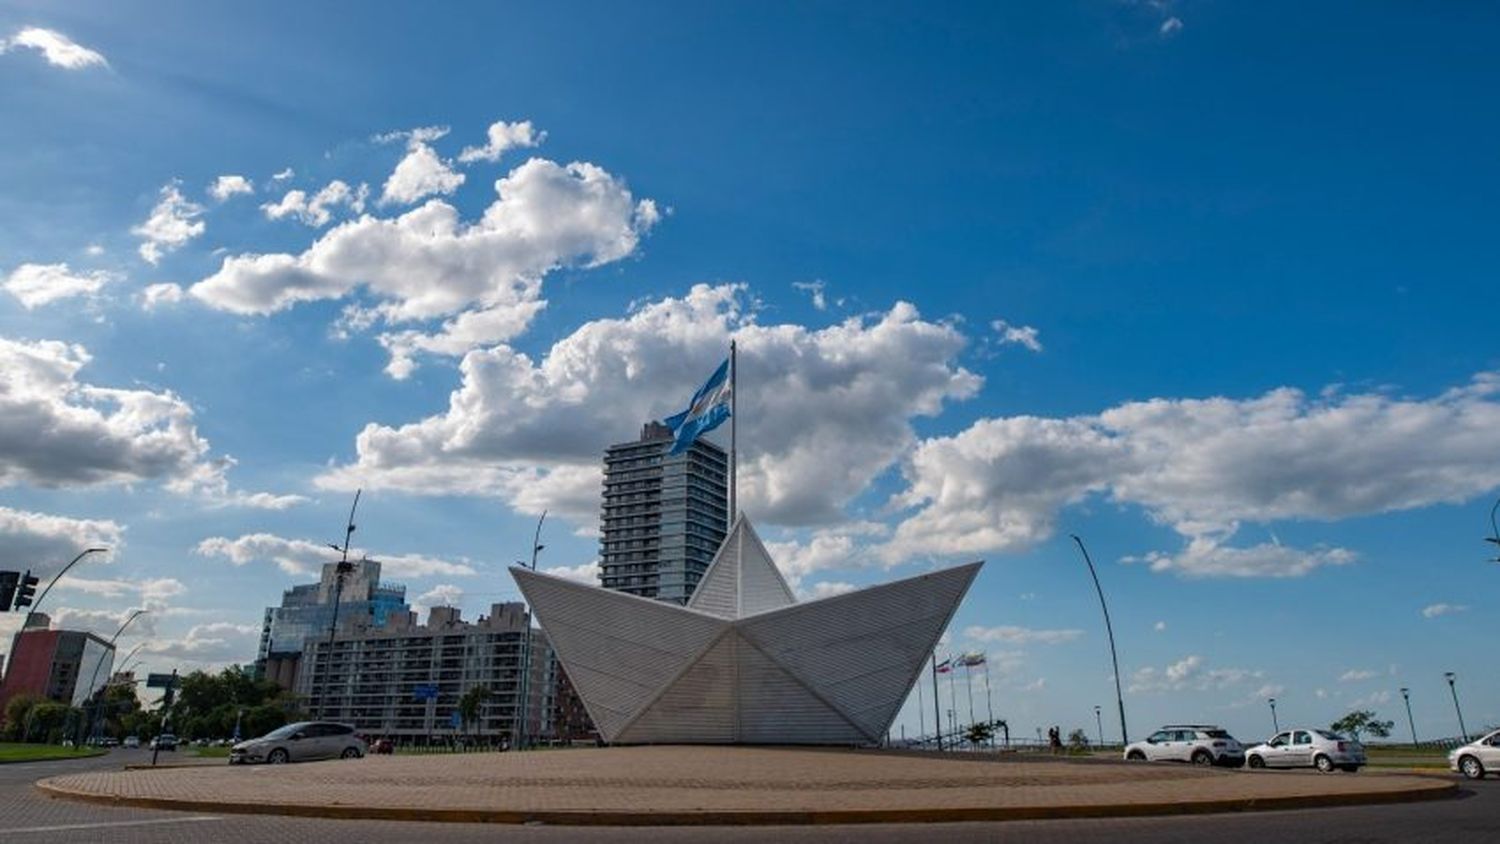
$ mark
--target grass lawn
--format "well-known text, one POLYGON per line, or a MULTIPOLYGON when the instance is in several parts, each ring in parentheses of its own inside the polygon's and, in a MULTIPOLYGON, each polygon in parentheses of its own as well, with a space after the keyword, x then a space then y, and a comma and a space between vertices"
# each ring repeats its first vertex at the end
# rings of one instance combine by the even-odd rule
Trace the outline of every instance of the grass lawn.
POLYGON ((46 760, 82 758, 101 755, 107 751, 97 748, 88 748, 76 749, 63 747, 59 745, 15 743, 0 743, 0 763, 42 761, 46 760))
POLYGON ((209 758, 229 758, 231 747, 211 747, 183 747, 180 752, 187 752, 200 757, 209 758))

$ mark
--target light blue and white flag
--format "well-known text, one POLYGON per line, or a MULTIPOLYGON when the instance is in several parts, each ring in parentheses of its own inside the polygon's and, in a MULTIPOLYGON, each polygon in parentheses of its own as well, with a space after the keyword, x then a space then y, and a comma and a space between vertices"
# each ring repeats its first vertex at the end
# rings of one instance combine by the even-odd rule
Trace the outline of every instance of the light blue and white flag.
POLYGON ((732 382, 730 375, 730 362, 727 358, 714 373, 694 395, 687 409, 663 420, 663 424, 673 430, 675 441, 669 455, 677 455, 688 449, 698 437, 716 428, 731 416, 732 382))

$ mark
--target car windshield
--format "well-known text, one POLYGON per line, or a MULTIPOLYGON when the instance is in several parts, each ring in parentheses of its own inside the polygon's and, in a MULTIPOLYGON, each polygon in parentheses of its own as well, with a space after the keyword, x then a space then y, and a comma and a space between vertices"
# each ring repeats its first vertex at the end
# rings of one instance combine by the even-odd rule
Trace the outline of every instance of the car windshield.
POLYGON ((288 724, 273 731, 265 735, 263 738, 276 740, 289 738, 292 735, 300 728, 301 724, 288 724))
POLYGON ((1325 739, 1332 741, 1348 741, 1345 737, 1339 734, 1321 730, 1314 730, 1315 733, 1325 739))

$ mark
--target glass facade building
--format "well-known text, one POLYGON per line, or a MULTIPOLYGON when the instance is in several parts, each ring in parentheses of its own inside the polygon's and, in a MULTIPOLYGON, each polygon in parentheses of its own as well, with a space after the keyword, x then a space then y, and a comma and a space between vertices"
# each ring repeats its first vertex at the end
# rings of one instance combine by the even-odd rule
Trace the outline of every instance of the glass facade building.
POLYGON ((639 440, 610 446, 606 451, 601 526, 601 582, 605 588, 685 605, 727 533, 728 454, 720 447, 701 438, 681 455, 667 455, 673 443, 671 429, 652 421, 644 426, 639 440))
MULTIPOLYGON (((257 661, 257 672, 290 689, 295 682, 298 663, 307 642, 328 638, 334 623, 335 595, 338 591, 337 562, 324 564, 319 582, 294 586, 284 592, 281 606, 267 608, 264 615, 257 661)), ((337 609, 338 632, 354 632, 386 626, 392 615, 409 613, 404 586, 380 583, 380 562, 369 560, 351 562, 352 569, 345 575, 337 609)))

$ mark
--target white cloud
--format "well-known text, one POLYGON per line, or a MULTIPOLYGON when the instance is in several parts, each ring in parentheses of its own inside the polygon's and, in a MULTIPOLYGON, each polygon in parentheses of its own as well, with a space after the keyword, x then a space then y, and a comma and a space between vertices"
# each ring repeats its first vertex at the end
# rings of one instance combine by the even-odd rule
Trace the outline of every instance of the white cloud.
POLYGON ((414 607, 429 610, 434 607, 459 606, 465 591, 461 587, 451 584, 439 584, 416 598, 412 603, 414 607))
POLYGON ((1181 19, 1172 15, 1162 22, 1159 28, 1159 34, 1163 37, 1170 37, 1181 31, 1184 25, 1181 19))
MULTIPOLYGON (((116 599, 133 596, 140 600, 142 608, 153 610, 163 609, 170 599, 186 594, 187 586, 176 578, 165 577, 136 580, 122 579, 95 579, 71 573, 57 582, 57 590, 79 592, 104 598, 116 599)), ((123 616, 119 621, 124 622, 123 616)))
POLYGON ((1161 669, 1150 667, 1141 668, 1132 675, 1128 688, 1131 693, 1142 693, 1193 690, 1201 691, 1221 690, 1242 684, 1247 681, 1262 679, 1265 672, 1240 668, 1207 668, 1205 659, 1198 655, 1190 655, 1161 669))
POLYGON ((142 647, 142 653, 164 657, 197 665, 216 665, 228 663, 247 663, 253 661, 257 652, 260 626, 220 621, 192 626, 183 637, 151 639, 142 647))
POLYGON ((1021 687, 1020 691, 1027 693, 1034 693, 1043 691, 1046 686, 1046 680, 1043 676, 1021 687))
POLYGON ((101 256, 106 252, 102 245, 96 243, 94 244, 90 244, 85 248, 85 252, 88 256, 95 257, 101 256))
POLYGON ((859 587, 854 584, 838 581, 820 581, 798 591, 799 598, 804 601, 822 599, 856 591, 859 587))
POLYGON ((1274 544, 1241 549, 1224 547, 1243 521, 1331 520, 1461 501, 1494 489, 1500 472, 1500 374, 1482 373, 1468 385, 1425 399, 1329 393, 1313 400, 1293 388, 1276 389, 1256 399, 1156 399, 1125 403, 1093 416, 1050 418, 1023 416, 980 420, 959 434, 925 440, 904 469, 910 487, 895 503, 919 508, 896 530, 895 540, 883 552, 895 558, 935 553, 959 554, 1021 550, 1051 537, 1060 509, 1098 493, 1117 503, 1141 506, 1155 522, 1169 525, 1189 541, 1182 553, 1146 555, 1155 570, 1202 576, 1298 576, 1321 566, 1349 564, 1353 553, 1340 548, 1297 551, 1274 544))
POLYGON ((191 406, 171 392, 102 387, 80 382, 76 375, 91 359, 84 347, 55 341, 23 342, 0 338, 0 486, 27 484, 52 487, 162 480, 173 490, 184 493, 222 485, 225 463, 207 460, 209 444, 198 435, 191 406))
POLYGON ((1365 681, 1379 676, 1379 672, 1365 669, 1351 669, 1344 672, 1337 680, 1343 683, 1365 681))
POLYGON ((1162 621, 1158 621, 1153 625, 1153 629, 1157 632, 1164 632, 1167 628, 1166 622, 1162 621))
POLYGON ((207 226, 200 218, 204 210, 202 206, 189 201, 182 195, 176 180, 161 188, 160 198, 147 220, 132 229, 132 233, 145 239, 139 248, 139 255, 150 264, 156 265, 164 254, 175 250, 191 240, 203 234, 207 226))
POLYGON ((73 271, 67 263, 47 264, 24 263, 20 265, 7 276, 2 286, 28 310, 60 300, 77 296, 93 296, 105 285, 119 279, 119 275, 104 270, 84 271, 73 271))
POLYGON ((290 166, 270 176, 273 181, 280 182, 289 180, 295 176, 295 172, 290 166))
POLYGON ((1007 625, 992 627, 975 626, 965 627, 964 636, 970 639, 983 642, 1001 642, 1011 644, 1024 644, 1035 643, 1053 645, 1075 641, 1084 635, 1084 631, 1077 629, 1036 629, 1007 625))
POLYGON ((310 198, 304 190, 290 190, 277 202, 264 204, 260 206, 268 219, 277 220, 290 217, 312 227, 322 227, 332 220, 334 210, 341 207, 346 208, 355 213, 364 212, 369 190, 368 185, 361 183, 356 189, 341 180, 333 180, 310 198))
POLYGON ((608 442, 633 439, 642 422, 674 412, 726 351, 731 334, 738 339, 742 388, 739 403, 742 450, 739 465, 740 506, 760 521, 791 525, 827 523, 842 518, 841 507, 911 447, 913 417, 936 415, 947 401, 972 396, 982 380, 955 363, 965 339, 950 325, 924 321, 914 307, 900 302, 885 314, 856 318, 816 331, 792 324, 760 326, 744 313, 740 287, 698 285, 686 296, 640 306, 628 318, 590 321, 554 345, 539 363, 506 346, 469 352, 461 364, 462 381, 444 413, 398 427, 368 424, 356 439, 357 461, 326 473, 317 483, 327 489, 386 488, 428 494, 498 494, 528 513, 546 506, 586 525, 597 520, 600 451, 608 442))
POLYGON ((426 127, 403 132, 386 133, 375 137, 376 142, 388 142, 404 138, 407 143, 407 152, 387 179, 380 200, 381 204, 409 204, 428 196, 452 194, 465 180, 465 175, 454 170, 449 162, 441 158, 429 144, 447 134, 447 127, 426 127))
POLYGON ((276 494, 264 492, 252 493, 236 490, 227 496, 211 503, 223 507, 243 507, 266 510, 281 511, 308 502, 308 497, 294 494, 276 494))
POLYGON ((862 541, 870 537, 883 536, 888 529, 884 525, 873 522, 853 522, 814 531, 803 541, 766 541, 767 550, 790 585, 797 589, 804 578, 814 573, 830 570, 858 568, 870 565, 873 561, 861 551, 862 541))
POLYGON ((1469 605, 1464 605, 1444 603, 1436 603, 1424 607, 1421 611, 1422 616, 1429 619, 1455 613, 1465 612, 1469 609, 1469 605))
MULTIPOLYGON (((327 545, 303 540, 288 539, 264 532, 244 535, 237 538, 211 537, 204 539, 193 550, 201 556, 225 558, 237 567, 258 561, 274 562, 286 574, 309 575, 318 572, 324 563, 335 562, 327 545)), ((369 555, 364 549, 350 548, 350 557, 360 559, 368 556, 381 564, 382 576, 396 579, 441 576, 468 576, 477 573, 467 562, 453 562, 415 554, 381 554, 369 555)))
POLYGON ((1043 347, 1039 339, 1039 330, 1030 326, 1014 326, 1004 320, 996 320, 991 323, 992 328, 1000 337, 999 341, 1001 345, 1012 344, 1020 345, 1033 352, 1039 353, 1043 351, 1043 347))
POLYGON ((183 290, 179 285, 172 283, 159 283, 147 286, 141 293, 141 302, 143 309, 150 311, 159 308, 180 303, 185 295, 183 290))
POLYGON ((465 147, 458 156, 458 162, 467 163, 478 161, 496 162, 509 149, 535 147, 545 140, 546 132, 535 129, 530 121, 511 123, 499 121, 489 125, 487 132, 487 143, 481 147, 465 147))
POLYGON ((108 562, 123 547, 125 527, 111 520, 83 519, 16 509, 0 506, 0 561, 10 564, 7 568, 28 568, 39 577, 50 578, 79 553, 89 547, 103 547, 109 550, 108 554, 90 556, 89 563, 79 563, 80 567, 99 562, 108 562))
POLYGON ((635 201, 622 181, 590 163, 561 164, 533 158, 496 182, 497 198, 477 221, 465 224, 454 207, 437 199, 392 219, 365 215, 332 228, 301 254, 247 254, 227 257, 218 272, 191 287, 192 294, 215 308, 242 314, 272 314, 300 302, 344 297, 360 287, 380 301, 363 323, 381 320, 391 325, 452 318, 437 328, 403 328, 381 337, 393 356, 390 372, 401 376, 410 372, 415 352, 459 355, 476 346, 501 342, 518 335, 545 304, 540 297, 542 279, 556 268, 600 266, 631 255, 655 218, 654 205, 635 201))
POLYGON ((71 70, 76 70, 96 66, 108 67, 108 63, 103 55, 96 51, 78 44, 60 32, 38 27, 24 27, 7 39, 0 39, 0 54, 19 48, 31 49, 40 52, 49 64, 71 70))
POLYGON ((825 290, 826 284, 820 280, 811 282, 793 282, 792 286, 796 289, 810 294, 811 300, 815 309, 822 311, 827 309, 827 300, 825 290))
POLYGON ((598 586, 600 582, 600 567, 597 559, 588 563, 570 567, 564 566, 560 567, 542 568, 544 573, 584 584, 598 586))
POLYGON ((218 176, 208 189, 208 193, 212 198, 221 203, 236 195, 254 193, 254 187, 252 181, 241 175, 228 174, 218 176))

